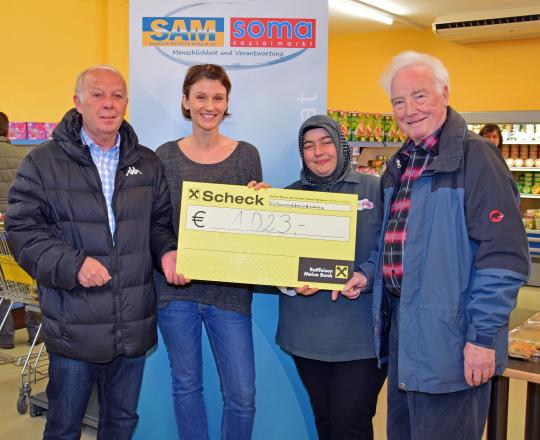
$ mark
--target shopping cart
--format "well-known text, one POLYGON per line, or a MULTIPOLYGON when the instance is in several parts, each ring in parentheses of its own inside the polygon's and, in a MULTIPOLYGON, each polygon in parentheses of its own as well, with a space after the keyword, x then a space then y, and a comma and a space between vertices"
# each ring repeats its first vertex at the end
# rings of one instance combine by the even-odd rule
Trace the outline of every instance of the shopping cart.
MULTIPOLYGON (((15 303, 24 303, 27 310, 40 313, 36 283, 15 261, 7 244, 6 237, 2 221, 0 223, 0 305, 5 301, 9 302, 5 316, 0 317, 0 331, 5 323, 12 308, 15 303)), ((42 342, 38 343, 41 327, 40 322, 35 336, 31 343, 27 356, 16 356, 0 355, 0 362, 13 364, 17 366, 22 366, 21 373, 21 385, 17 405, 17 409, 20 414, 27 413, 32 389, 31 385, 48 377, 48 357, 42 342)), ((31 416, 39 415, 41 410, 31 408, 31 416)))

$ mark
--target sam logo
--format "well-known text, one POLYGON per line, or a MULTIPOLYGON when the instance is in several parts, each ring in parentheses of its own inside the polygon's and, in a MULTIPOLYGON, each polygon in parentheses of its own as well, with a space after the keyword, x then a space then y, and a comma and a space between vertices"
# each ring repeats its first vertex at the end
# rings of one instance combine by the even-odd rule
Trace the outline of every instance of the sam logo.
POLYGON ((143 22, 142 24, 143 46, 197 46, 220 47, 224 46, 224 18, 200 17, 143 17, 143 22))
POLYGON ((270 18, 256 18, 234 17, 230 19, 230 47, 269 47, 292 48, 316 48, 316 19, 270 18))
POLYGON ((348 279, 348 266, 335 265, 335 278, 344 279, 348 279))

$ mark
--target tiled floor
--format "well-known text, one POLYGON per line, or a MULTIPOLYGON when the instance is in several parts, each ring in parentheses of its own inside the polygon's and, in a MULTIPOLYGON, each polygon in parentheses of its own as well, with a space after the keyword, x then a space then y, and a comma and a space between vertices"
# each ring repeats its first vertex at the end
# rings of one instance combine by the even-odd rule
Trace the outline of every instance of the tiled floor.
MULTIPOLYGON (((20 415, 17 411, 17 401, 22 382, 20 374, 22 367, 11 364, 0 363, 0 439, 27 440, 41 439, 45 421, 45 416, 39 416, 33 418, 29 416, 29 410, 25 415, 20 415)), ((28 351, 27 340, 27 334, 25 330, 16 331, 15 349, 9 350, 4 350, 0 349, 0 355, 8 356, 12 358, 26 355, 28 351)), ((96 438, 96 431, 90 428, 84 428, 81 439, 87 440, 96 438)), ((46 383, 46 379, 37 382, 32 388, 32 394, 36 394, 44 390, 46 383)))
MULTIPOLYGON (((21 415, 17 412, 16 405, 21 383, 20 368, 10 364, 0 364, 0 439, 22 439, 26 440, 41 439, 45 420, 43 416, 32 418, 29 414, 21 415)), ((524 427, 526 384, 522 381, 511 379, 510 384, 509 416, 508 425, 508 439, 518 439, 524 437, 524 427)), ((385 439, 386 407, 386 384, 380 395, 377 413, 374 421, 375 439, 385 439)), ((540 310, 540 288, 525 287, 520 292, 518 300, 518 307, 536 310, 540 310)), ((23 329, 16 332, 16 348, 12 350, 1 350, 0 353, 8 354, 12 356, 25 354, 28 348, 26 344, 26 333, 23 329)), ((84 428, 82 439, 95 439, 96 431, 90 428, 84 428)), ((47 381, 42 381, 33 386, 32 393, 37 393, 43 389, 47 381)))

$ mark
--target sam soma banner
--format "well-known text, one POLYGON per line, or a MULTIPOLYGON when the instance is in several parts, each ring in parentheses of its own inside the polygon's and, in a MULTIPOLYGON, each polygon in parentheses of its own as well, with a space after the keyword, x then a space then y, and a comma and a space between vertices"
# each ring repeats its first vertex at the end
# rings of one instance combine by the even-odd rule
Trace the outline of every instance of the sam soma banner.
MULTIPOLYGON (((248 141, 259 149, 263 165, 264 179, 278 188, 298 179, 300 165, 297 141, 297 132, 301 122, 312 114, 326 114, 327 72, 327 2, 323 0, 306 0, 158 1, 130 0, 130 119, 144 145, 154 149, 166 141, 188 136, 192 124, 181 116, 181 87, 186 70, 193 64, 210 63, 224 65, 232 81, 229 110, 232 115, 221 124, 222 133, 235 139, 248 141)), ((298 439, 315 438, 316 434, 306 393, 298 378, 290 357, 282 353, 274 341, 277 318, 277 293, 255 294, 253 309, 253 326, 256 360, 257 388, 257 412, 254 439, 298 439)), ((164 345, 160 339, 156 352, 149 354, 139 409, 141 417, 135 438, 173 438, 176 432, 172 403, 169 365, 164 345)), ((205 342, 205 393, 211 438, 220 438, 221 399, 219 381, 209 347, 205 342)))

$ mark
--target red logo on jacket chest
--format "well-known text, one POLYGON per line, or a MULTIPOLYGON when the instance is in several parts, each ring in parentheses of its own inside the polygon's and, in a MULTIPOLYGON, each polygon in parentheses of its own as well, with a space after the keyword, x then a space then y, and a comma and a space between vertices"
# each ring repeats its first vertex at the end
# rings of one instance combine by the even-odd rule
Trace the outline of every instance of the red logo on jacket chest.
POLYGON ((502 211, 498 210, 492 210, 489 214, 489 220, 494 223, 498 223, 501 222, 504 217, 504 215, 502 211))

